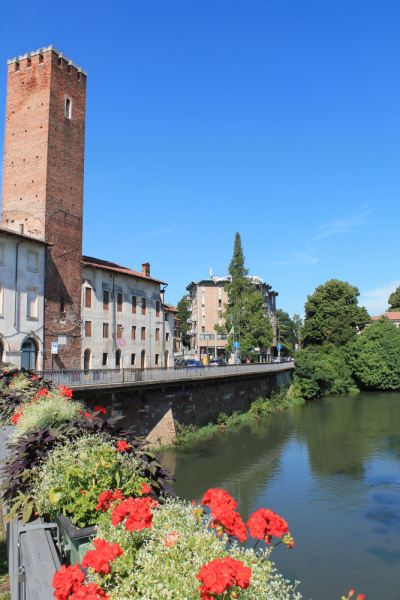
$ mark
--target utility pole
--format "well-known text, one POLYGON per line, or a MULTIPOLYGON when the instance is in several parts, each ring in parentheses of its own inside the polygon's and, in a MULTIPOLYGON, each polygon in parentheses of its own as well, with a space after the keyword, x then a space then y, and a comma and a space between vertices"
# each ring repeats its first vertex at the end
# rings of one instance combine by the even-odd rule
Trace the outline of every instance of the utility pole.
POLYGON ((280 346, 280 332, 279 319, 277 320, 278 334, 278 355, 279 363, 281 362, 280 351, 281 353, 280 346))

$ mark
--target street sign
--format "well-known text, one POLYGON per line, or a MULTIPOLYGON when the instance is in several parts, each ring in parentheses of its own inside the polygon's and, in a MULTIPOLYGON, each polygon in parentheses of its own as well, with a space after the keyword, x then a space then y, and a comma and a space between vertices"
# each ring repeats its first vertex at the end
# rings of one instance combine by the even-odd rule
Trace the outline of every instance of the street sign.
POLYGON ((237 341, 235 342, 234 343, 234 347, 237 348, 239 347, 239 342, 237 341))
POLYGON ((57 355, 58 353, 58 342, 52 342, 51 353, 52 354, 53 354, 57 355))
POLYGON ((298 343, 295 343, 295 347, 297 350, 299 346, 298 343))
POLYGON ((300 349, 297 347, 295 347, 295 351, 298 351, 300 349))
POLYGON ((125 345, 126 341, 124 338, 120 338, 118 341, 119 346, 123 347, 125 345))
POLYGON ((282 345, 280 344, 278 344, 277 347, 278 350, 281 350, 282 349, 282 345))

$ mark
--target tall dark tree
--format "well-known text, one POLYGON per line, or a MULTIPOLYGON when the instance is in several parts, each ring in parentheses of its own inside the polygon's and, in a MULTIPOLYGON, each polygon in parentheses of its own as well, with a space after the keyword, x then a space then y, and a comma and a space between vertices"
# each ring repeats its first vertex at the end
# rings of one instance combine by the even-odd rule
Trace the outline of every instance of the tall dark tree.
POLYGON ((224 310, 221 315, 225 322, 223 326, 215 325, 215 330, 220 333, 229 333, 234 327, 234 334, 229 337, 226 351, 227 355, 232 352, 234 340, 238 342, 240 330, 241 358, 243 362, 249 357, 253 360, 257 360, 257 353, 253 351, 255 347, 266 348, 271 346, 273 338, 273 333, 271 325, 262 306, 263 302, 263 295, 257 291, 248 276, 248 271, 245 267, 245 261, 240 234, 236 232, 234 244, 233 256, 229 266, 230 281, 224 286, 228 296, 228 303, 224 305, 224 310))
POLYGON ((389 296, 388 303, 391 305, 387 312, 400 311, 400 286, 398 286, 395 291, 389 296))
POLYGON ((188 309, 189 305, 189 302, 185 294, 178 303, 177 306, 178 313, 176 315, 181 321, 183 345, 187 347, 190 346, 190 339, 188 333, 189 328, 189 324, 186 322, 189 317, 188 309))
POLYGON ((326 342, 331 343, 338 347, 354 339, 358 331, 364 328, 371 320, 365 307, 358 306, 359 289, 346 282, 332 279, 323 285, 317 287, 312 295, 308 296, 305 305, 305 321, 302 333, 302 340, 305 346, 310 345, 321 345, 326 342))

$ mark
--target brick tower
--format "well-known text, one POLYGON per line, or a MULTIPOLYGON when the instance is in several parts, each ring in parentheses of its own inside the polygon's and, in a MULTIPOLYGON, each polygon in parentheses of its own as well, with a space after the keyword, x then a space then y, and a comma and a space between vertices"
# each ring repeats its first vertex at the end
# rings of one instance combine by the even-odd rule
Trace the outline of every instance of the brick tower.
POLYGON ((50 368, 52 341, 66 341, 65 345, 58 345, 58 355, 54 357, 54 368, 80 368, 81 304, 81 267, 83 199, 86 73, 53 47, 53 45, 8 61, 8 76, 1 225, 43 239, 53 244, 47 250, 45 267, 44 368, 50 368))

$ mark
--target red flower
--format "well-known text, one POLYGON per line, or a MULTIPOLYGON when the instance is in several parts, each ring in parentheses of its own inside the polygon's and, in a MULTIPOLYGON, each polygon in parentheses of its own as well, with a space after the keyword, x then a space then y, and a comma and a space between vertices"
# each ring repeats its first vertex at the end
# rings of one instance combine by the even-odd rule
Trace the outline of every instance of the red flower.
POLYGON ((230 536, 236 536, 242 542, 246 540, 247 536, 247 530, 239 514, 234 510, 237 506, 237 502, 225 491, 217 488, 208 490, 202 500, 202 504, 211 508, 211 516, 214 519, 211 526, 216 529, 219 537, 225 532, 230 536))
POLYGON ((126 441, 119 441, 117 444, 116 449, 124 453, 126 450, 130 448, 129 443, 128 445, 126 441))
POLYGON ((85 412, 84 416, 88 418, 90 418, 92 413, 85 412))
POLYGON ((38 377, 34 375, 33 377, 32 375, 32 380, 36 380, 38 377))
POLYGON ((247 523, 251 536, 260 539, 264 539, 267 544, 270 544, 272 537, 281 537, 285 534, 288 534, 288 526, 285 520, 280 517, 274 512, 268 509, 260 509, 252 514, 247 523))
POLYGON ((61 396, 64 396, 72 399, 73 393, 71 389, 66 387, 63 384, 57 387, 61 390, 61 396))
POLYGON ((54 595, 57 600, 67 600, 71 592, 75 592, 83 582, 86 577, 80 568, 79 564, 67 567, 62 564, 60 571, 56 572, 53 578, 52 585, 55 589, 54 595))
POLYGON ((209 489, 204 495, 201 503, 208 507, 212 508, 213 504, 215 506, 221 507, 226 505, 233 509, 237 509, 237 503, 226 491, 221 489, 216 488, 214 489, 209 489))
POLYGON ((117 556, 121 556, 123 552, 119 545, 115 543, 112 545, 102 539, 93 541, 96 550, 87 552, 82 561, 82 568, 92 567, 97 573, 100 573, 102 577, 106 574, 110 572, 110 562, 113 562, 117 556))
POLYGON ((94 583, 90 583, 87 585, 81 585, 77 590, 70 598, 69 600, 96 600, 107 599, 111 596, 106 595, 105 591, 101 589, 94 583))
POLYGON ((143 494, 147 494, 151 491, 151 487, 150 487, 144 482, 143 481, 141 492, 143 494))
POLYGON ((12 381, 10 384, 9 382, 9 387, 13 386, 14 384, 12 381))
POLYGON ((98 503, 96 507, 97 510, 103 510, 103 512, 107 512, 111 506, 114 501, 118 500, 124 500, 125 498, 121 491, 116 489, 114 494, 109 490, 105 491, 99 496, 98 503))
POLYGON ((105 408, 101 406, 96 406, 94 409, 94 410, 99 412, 103 414, 107 414, 105 413, 107 412, 105 408))
POLYGON ((222 560, 218 558, 203 566, 196 577, 204 584, 200 589, 200 597, 204 600, 212 600, 210 594, 221 594, 235 585, 245 590, 249 585, 251 574, 251 569, 244 566, 241 561, 236 561, 227 556, 222 560))
POLYGON ((48 394, 48 390, 45 388, 40 389, 37 393, 37 396, 41 396, 46 397, 48 394))
POLYGON ((127 515, 128 517, 125 523, 125 527, 128 531, 141 530, 144 528, 151 528, 151 524, 153 516, 150 510, 148 499, 144 498, 137 498, 135 499, 131 497, 119 504, 113 511, 111 521, 114 527, 124 520, 127 515))
POLYGON ((165 537, 165 546, 168 548, 172 547, 176 544, 180 537, 175 531, 170 534, 166 534, 165 537))

